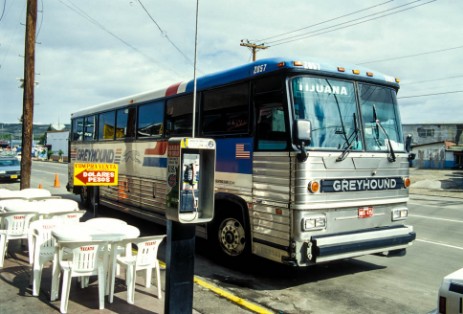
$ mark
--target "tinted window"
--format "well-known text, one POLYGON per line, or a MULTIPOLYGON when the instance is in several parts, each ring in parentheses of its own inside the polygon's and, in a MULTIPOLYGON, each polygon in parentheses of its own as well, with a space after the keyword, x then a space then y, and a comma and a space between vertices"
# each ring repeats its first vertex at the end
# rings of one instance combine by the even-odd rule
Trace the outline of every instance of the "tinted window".
POLYGON ((77 118, 72 120, 72 135, 71 139, 75 141, 82 141, 83 137, 83 125, 84 119, 82 118, 77 118))
POLYGON ((98 124, 99 122, 98 135, 98 139, 103 140, 109 140, 114 139, 115 129, 115 111, 113 111, 109 112, 103 113, 99 115, 98 124))
POLYGON ((240 85, 225 87, 211 91, 203 92, 203 99, 202 134, 228 134, 247 133, 249 129, 249 91, 248 84, 240 84, 240 85))
POLYGON ((286 150, 288 146, 288 142, 289 136, 286 121, 285 112, 280 93, 273 92, 275 93, 268 93, 257 96, 256 95, 254 100, 256 107, 256 150, 286 150))
POLYGON ((192 117, 193 97, 194 96, 190 95, 174 98, 167 101, 166 116, 166 133, 168 136, 175 135, 192 135, 192 117))
POLYGON ((135 134, 136 108, 125 108, 117 110, 116 117, 116 139, 135 137, 135 134))
POLYGON ((94 116, 90 116, 85 118, 84 131, 84 140, 86 141, 90 141, 95 139, 95 123, 96 117, 94 116))
POLYGON ((163 131, 164 104, 163 101, 157 101, 159 102, 150 103, 139 106, 138 113, 138 120, 137 133, 138 137, 151 137, 156 136, 158 137, 162 135, 163 131))

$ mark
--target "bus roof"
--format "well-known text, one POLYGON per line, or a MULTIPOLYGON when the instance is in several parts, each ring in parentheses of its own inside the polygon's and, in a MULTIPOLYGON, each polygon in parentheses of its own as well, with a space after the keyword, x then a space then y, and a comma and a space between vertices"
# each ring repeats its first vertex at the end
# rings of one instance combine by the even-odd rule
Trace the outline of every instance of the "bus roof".
MULTIPOLYGON (((200 77, 197 78, 197 90, 200 91, 217 86, 224 85, 273 72, 280 70, 303 70, 309 73, 331 76, 343 77, 347 79, 369 81, 376 83, 388 85, 398 88, 398 79, 357 65, 349 64, 338 64, 325 60, 311 58, 299 59, 292 59, 280 57, 274 58, 262 59, 233 68, 200 77)), ((185 82, 180 82, 163 89, 146 92, 122 98, 83 109, 71 114, 71 118, 75 118, 97 112, 102 112, 107 110, 148 101, 185 93, 189 93, 193 92, 194 84, 193 80, 185 82)))

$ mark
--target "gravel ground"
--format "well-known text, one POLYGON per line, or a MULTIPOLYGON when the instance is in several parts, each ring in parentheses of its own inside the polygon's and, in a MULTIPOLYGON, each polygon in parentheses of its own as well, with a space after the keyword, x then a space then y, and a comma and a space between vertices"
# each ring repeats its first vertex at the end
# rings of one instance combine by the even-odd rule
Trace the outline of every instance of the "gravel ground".
POLYGON ((412 183, 410 189, 410 194, 422 194, 455 197, 463 198, 463 170, 439 169, 422 169, 410 168, 410 176, 412 183))

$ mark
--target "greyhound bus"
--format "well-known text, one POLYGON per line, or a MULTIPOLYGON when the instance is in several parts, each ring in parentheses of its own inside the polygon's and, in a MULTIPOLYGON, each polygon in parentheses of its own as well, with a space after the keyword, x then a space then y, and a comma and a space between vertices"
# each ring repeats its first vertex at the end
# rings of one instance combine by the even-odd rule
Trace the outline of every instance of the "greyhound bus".
MULTIPOLYGON (((81 195, 82 201, 91 206, 93 202, 165 225, 167 178, 167 144, 170 137, 191 137, 194 120, 197 137, 212 138, 216 141, 215 214, 211 223, 197 225, 197 235, 210 241, 223 256, 236 260, 252 254, 280 263, 301 267, 336 260, 378 253, 402 256, 416 237, 413 227, 405 224, 408 215, 409 155, 404 139, 396 96, 399 89, 399 79, 356 66, 312 59, 269 58, 257 61, 217 73, 200 77, 196 80, 197 106, 193 105, 194 81, 181 82, 159 89, 115 100, 75 112, 71 115, 70 157, 68 190, 81 195), (74 167, 75 163, 112 163, 118 165, 118 184, 113 186, 73 186, 74 167), (197 110, 193 119, 193 107, 197 110)), ((209 180, 201 177, 196 180, 209 180)))

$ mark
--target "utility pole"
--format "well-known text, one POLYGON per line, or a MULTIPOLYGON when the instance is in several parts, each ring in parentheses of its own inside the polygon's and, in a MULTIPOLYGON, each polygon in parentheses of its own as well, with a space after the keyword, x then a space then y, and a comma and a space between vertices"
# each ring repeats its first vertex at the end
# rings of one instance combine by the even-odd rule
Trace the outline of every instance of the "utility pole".
POLYGON ((240 46, 242 46, 250 48, 252 52, 252 61, 256 61, 256 56, 257 50, 263 50, 268 48, 268 46, 265 46, 263 43, 261 44, 252 43, 248 40, 241 40, 240 46))
POLYGON ((34 93, 35 75, 35 49, 36 31, 37 9, 37 0, 27 0, 26 32, 25 39, 24 77, 23 104, 22 129, 22 147, 21 170, 21 178, 20 189, 29 188, 30 186, 31 172, 31 159, 33 128, 34 93))

